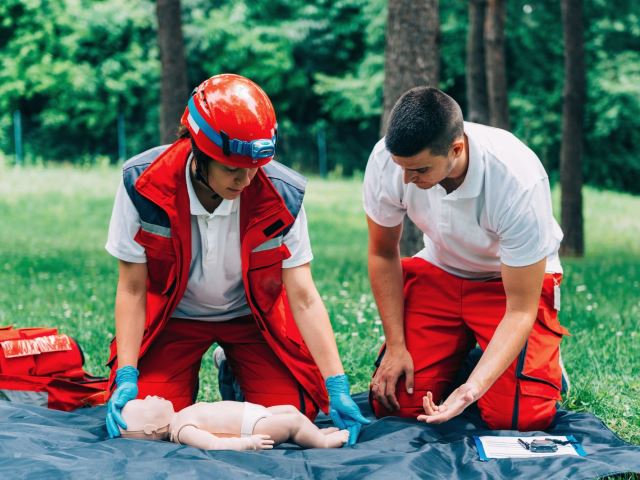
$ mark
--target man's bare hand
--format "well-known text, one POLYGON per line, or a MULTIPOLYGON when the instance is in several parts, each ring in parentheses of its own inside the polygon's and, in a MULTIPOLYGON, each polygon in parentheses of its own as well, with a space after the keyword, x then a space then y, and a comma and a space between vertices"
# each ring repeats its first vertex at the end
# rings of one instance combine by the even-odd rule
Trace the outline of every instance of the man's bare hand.
POLYGON ((452 392, 442 405, 436 405, 433 400, 433 394, 429 391, 423 399, 423 407, 425 411, 425 415, 421 415, 417 417, 418 421, 437 424, 445 422, 458 415, 479 398, 479 391, 473 384, 465 383, 452 392))
POLYGON ((381 403, 387 410, 392 411, 398 410, 400 406, 395 394, 396 386, 398 380, 400 376, 405 375, 405 386, 407 393, 412 394, 414 386, 414 367, 412 357, 406 348, 399 350, 390 350, 387 348, 380 365, 371 383, 371 389, 375 399, 381 403))

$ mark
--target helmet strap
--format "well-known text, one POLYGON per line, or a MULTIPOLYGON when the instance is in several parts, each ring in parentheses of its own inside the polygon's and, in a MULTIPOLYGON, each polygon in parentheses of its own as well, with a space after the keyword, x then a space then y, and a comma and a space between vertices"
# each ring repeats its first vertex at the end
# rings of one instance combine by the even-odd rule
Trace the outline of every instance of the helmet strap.
POLYGON ((229 141, 229 137, 225 132, 221 130, 220 132, 220 136, 222 140, 222 146, 223 152, 225 156, 230 156, 231 154, 230 144, 229 141))

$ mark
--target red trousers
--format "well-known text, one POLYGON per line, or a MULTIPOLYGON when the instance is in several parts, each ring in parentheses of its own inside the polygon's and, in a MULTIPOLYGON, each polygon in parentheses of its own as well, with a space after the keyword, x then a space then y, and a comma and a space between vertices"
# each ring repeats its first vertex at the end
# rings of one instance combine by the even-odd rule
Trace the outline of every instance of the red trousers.
MULTIPOLYGON (((266 406, 292 404, 312 420, 317 416, 318 408, 304 391, 286 367, 268 346, 251 315, 232 320, 221 322, 211 322, 177 319, 171 319, 143 357, 139 361, 138 368, 140 372, 138 383, 139 391, 138 398, 143 398, 147 395, 156 395, 171 400, 176 411, 194 403, 198 387, 198 376, 202 357, 215 341, 223 347, 226 357, 247 401, 266 406)), ((115 377, 115 368, 110 374, 115 377)), ((216 375, 212 370, 209 375, 216 375)))
MULTIPOLYGON (((422 398, 428 391, 432 391, 436 404, 445 399, 451 388, 453 380, 471 349, 478 343, 481 349, 485 350, 506 310, 506 297, 502 281, 470 281, 452 275, 420 258, 405 258, 403 262, 405 313, 404 327, 406 344, 414 362, 414 394, 407 394, 403 378, 397 384, 396 395, 401 406, 400 411, 389 412, 372 397, 372 405, 376 416, 394 415, 413 417, 423 413, 422 398)), ((560 285, 561 274, 545 274, 536 322, 523 349, 517 358, 477 402, 483 419, 491 429, 543 430, 549 426, 556 412, 556 402, 560 400, 561 372, 559 361, 559 347, 562 337, 569 332, 560 325, 554 305, 554 285, 560 285)))

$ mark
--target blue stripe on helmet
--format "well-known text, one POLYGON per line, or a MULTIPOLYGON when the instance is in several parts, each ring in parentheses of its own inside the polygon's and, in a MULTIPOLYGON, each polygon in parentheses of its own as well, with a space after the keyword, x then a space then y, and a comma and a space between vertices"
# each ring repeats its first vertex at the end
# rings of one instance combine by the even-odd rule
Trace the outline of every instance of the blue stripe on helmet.
POLYGON ((188 103, 189 112, 195 121, 198 126, 213 143, 222 148, 222 139, 220 135, 210 126, 198 111, 192 96, 188 103))

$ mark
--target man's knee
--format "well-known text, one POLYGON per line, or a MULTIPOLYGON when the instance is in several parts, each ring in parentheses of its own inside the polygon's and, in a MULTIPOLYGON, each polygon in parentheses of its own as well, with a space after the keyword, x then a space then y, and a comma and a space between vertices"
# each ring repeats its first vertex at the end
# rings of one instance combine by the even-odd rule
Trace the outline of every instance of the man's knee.
POLYGON ((422 404, 420 395, 420 404, 418 405, 414 403, 408 404, 405 402, 400 404, 400 409, 396 410, 389 410, 380 402, 375 399, 370 392, 370 403, 373 413, 378 419, 387 416, 395 416, 409 418, 414 418, 423 413, 422 404))
POLYGON ((534 395, 517 387, 519 392, 510 394, 488 391, 478 402, 482 418, 489 427, 494 430, 505 429, 523 431, 532 431, 545 430, 551 425, 557 410, 557 401, 551 392, 545 395, 539 394, 534 395))

